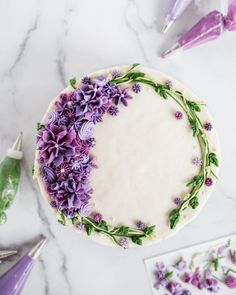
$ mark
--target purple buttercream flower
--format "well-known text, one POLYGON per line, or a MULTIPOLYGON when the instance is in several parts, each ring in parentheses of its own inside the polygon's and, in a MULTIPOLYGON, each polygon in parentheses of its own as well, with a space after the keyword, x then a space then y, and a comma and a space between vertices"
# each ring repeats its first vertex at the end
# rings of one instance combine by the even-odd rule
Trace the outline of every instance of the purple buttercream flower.
POLYGON ((193 164, 196 166, 201 166, 203 163, 202 159, 201 159, 197 157, 193 159, 193 164))
POLYGON ((109 99, 111 99, 118 91, 118 86, 115 85, 109 82, 105 85, 104 85, 103 89, 105 94, 108 95, 109 99))
POLYGON ((112 78, 115 79, 119 78, 121 76, 121 72, 117 70, 114 70, 112 73, 112 78))
POLYGON ((236 265, 236 250, 232 250, 234 251, 230 251, 230 257, 233 264, 236 265))
POLYGON ((93 208, 93 205, 88 203, 84 205, 80 208, 80 209, 79 213, 81 217, 85 217, 89 216, 92 212, 93 208))
POLYGON ((184 291, 183 289, 181 295, 192 295, 192 293, 188 290, 184 289, 184 291))
POLYGON ((181 120, 183 117, 183 113, 181 111, 177 111, 175 114, 175 118, 178 120, 181 120))
POLYGON ((174 281, 169 281, 166 286, 167 290, 172 294, 174 294, 181 289, 181 285, 178 283, 174 281))
POLYGON ((67 159, 73 155, 75 150, 76 142, 75 140, 76 136, 76 132, 72 129, 68 131, 65 126, 58 126, 51 124, 46 128, 44 129, 38 143, 40 156, 44 159, 44 161, 47 165, 53 162, 55 166, 59 166, 63 161, 65 159, 67 159))
POLYGON ((146 228, 146 224, 142 221, 137 221, 136 225, 138 229, 143 230, 146 228))
POLYGON ((92 137, 86 140, 86 144, 90 147, 94 147, 96 144, 96 139, 92 137))
POLYGON ((60 125, 68 125, 69 121, 69 119, 65 116, 59 116, 57 119, 57 124, 60 125))
POLYGON ((186 283, 190 283, 192 279, 192 274, 188 272, 186 272, 183 274, 182 281, 186 283))
POLYGON ((62 211, 65 216, 71 219, 72 218, 78 213, 77 211, 79 210, 76 208, 65 208, 67 209, 63 209, 62 211))
POLYGON ((177 197, 174 199, 174 203, 178 206, 182 204, 182 202, 181 198, 177 197))
POLYGON ((91 78, 87 76, 86 76, 84 77, 83 77, 81 81, 82 81, 83 84, 90 84, 91 82, 91 78))
POLYGON ((160 270, 159 270, 155 272, 156 277, 158 280, 162 280, 165 279, 166 273, 166 271, 160 270))
POLYGON ((112 106, 108 109, 108 113, 113 116, 117 116, 119 112, 118 108, 116 106, 112 106))
POLYGON ((50 202, 51 207, 56 208, 57 208, 57 202, 53 200, 50 202))
POLYGON ((84 123, 83 124, 79 130, 78 134, 81 140, 87 140, 91 138, 93 134, 95 127, 95 125, 91 122, 88 121, 84 123))
POLYGON ((128 88, 118 88, 118 89, 117 93, 113 96, 114 102, 117 106, 120 102, 121 103, 125 106, 129 105, 128 104, 127 100, 132 99, 132 96, 128 94, 128 88))
POLYGON ((219 288, 217 280, 213 278, 206 278, 203 283, 205 288, 210 292, 213 293, 217 293, 219 290, 219 288))
POLYGON ((208 177, 207 179, 206 177, 205 184, 207 186, 212 186, 213 185, 213 181, 212 178, 208 177))
POLYGON ((108 82, 108 80, 106 76, 101 76, 94 78, 92 81, 93 83, 101 87, 105 86, 108 82))
POLYGON ((58 118, 58 113, 54 110, 52 110, 48 113, 47 118, 47 124, 51 124, 56 122, 58 118))
POLYGON ((55 172, 56 170, 56 174, 59 179, 64 179, 69 175, 71 171, 71 167, 69 163, 67 162, 63 162, 62 164, 57 167, 56 166, 55 172))
POLYGON ((177 270, 182 271, 186 269, 187 265, 186 260, 185 262, 182 258, 178 261, 177 262, 174 266, 177 270))
POLYGON ((83 84, 77 93, 76 104, 76 116, 79 117, 83 117, 88 120, 92 119, 96 122, 101 121, 102 116, 107 110, 110 107, 111 103, 106 93, 104 93, 103 83, 106 81, 97 79, 96 82, 98 83, 88 84, 83 84))
POLYGON ((93 218, 96 223, 100 223, 101 222, 103 218, 102 214, 98 213, 96 213, 93 218))
POLYGON ((206 122, 204 126, 205 130, 210 131, 211 131, 213 127, 211 123, 209 122, 207 122, 207 124, 206 122))
POLYGON ((129 242, 127 238, 121 238, 119 242, 119 245, 123 247, 125 249, 127 249, 129 245, 129 242))
POLYGON ((204 288, 203 287, 201 283, 202 279, 202 277, 200 272, 200 268, 198 267, 197 267, 192 275, 191 282, 191 284, 200 289, 204 288))
POLYGON ((141 87, 140 84, 135 83, 135 84, 132 85, 132 88, 133 92, 137 94, 138 93, 141 91, 141 87))
POLYGON ((40 171, 42 175, 44 181, 53 182, 55 179, 55 175, 54 170, 50 167, 46 166, 42 166, 40 169, 40 171))
POLYGON ((236 278, 234 276, 230 275, 225 278, 225 283, 227 286, 228 287, 232 289, 235 289, 236 287, 236 278))

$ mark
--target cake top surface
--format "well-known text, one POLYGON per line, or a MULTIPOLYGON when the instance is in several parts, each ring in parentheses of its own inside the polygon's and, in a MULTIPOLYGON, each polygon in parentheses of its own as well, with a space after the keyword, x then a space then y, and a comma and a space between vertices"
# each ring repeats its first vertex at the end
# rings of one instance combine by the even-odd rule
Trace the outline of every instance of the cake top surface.
POLYGON ((149 244, 168 237, 173 234, 196 216, 206 202, 215 183, 215 178, 218 172, 218 164, 219 146, 212 120, 203 102, 194 95, 180 83, 157 71, 136 66, 132 67, 122 66, 103 70, 89 75, 81 80, 71 80, 71 85, 52 101, 39 127, 35 167, 35 171, 42 193, 50 203, 59 217, 61 223, 70 223, 79 231, 87 233, 98 242, 109 245, 116 244, 126 247, 133 244, 149 244))

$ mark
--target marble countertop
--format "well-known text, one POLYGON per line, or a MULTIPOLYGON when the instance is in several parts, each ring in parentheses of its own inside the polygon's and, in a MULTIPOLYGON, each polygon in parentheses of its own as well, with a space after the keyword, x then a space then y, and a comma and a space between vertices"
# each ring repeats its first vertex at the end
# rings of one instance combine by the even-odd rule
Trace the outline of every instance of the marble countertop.
MULTIPOLYGON (((180 21, 167 36, 162 36, 160 30, 163 23, 167 4, 160 0, 138 1, 140 0, 99 1, 85 0, 20 0, 2 0, 0 4, 0 34, 1 38, 0 55, 0 144, 1 158, 20 130, 24 131, 24 151, 25 155, 22 165, 22 176, 19 192, 13 206, 8 211, 8 223, 0 229, 0 248, 15 248, 20 249, 19 255, 26 251, 42 232, 49 240, 26 285, 22 295, 71 295, 84 294, 110 295, 131 294, 142 295, 151 293, 143 264, 143 259, 150 256, 235 232, 236 216, 235 169, 236 163, 236 122, 235 118, 236 100, 236 33, 224 34, 221 39, 167 60, 162 60, 159 55, 161 51, 173 43, 177 35, 194 22, 209 8, 207 0, 192 5, 180 21), (81 76, 92 71, 118 64, 131 64, 137 62, 163 71, 182 81, 207 103, 215 121, 215 127, 218 131, 222 148, 222 165, 220 179, 209 201, 196 220, 186 227, 175 236, 154 246, 133 249, 129 251, 101 246, 69 229, 58 224, 49 207, 40 195, 37 185, 32 179, 31 173, 34 155, 36 124, 41 118, 49 102, 66 84, 72 76, 81 76)), ((15 261, 16 256, 0 265, 0 275, 15 261)))

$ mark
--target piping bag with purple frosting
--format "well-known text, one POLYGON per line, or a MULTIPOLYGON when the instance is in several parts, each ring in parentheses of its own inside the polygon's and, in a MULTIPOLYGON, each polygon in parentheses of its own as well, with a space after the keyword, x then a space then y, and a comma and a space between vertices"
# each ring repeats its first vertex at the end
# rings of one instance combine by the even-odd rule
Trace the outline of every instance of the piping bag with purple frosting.
POLYGON ((182 14, 190 4, 193 0, 169 0, 169 9, 162 31, 164 35, 170 28, 173 24, 182 14))
POLYGON ((25 255, 14 265, 4 274, 0 277, 0 294, 3 295, 17 295, 21 294, 21 293, 34 264, 46 242, 46 238, 44 236, 31 250, 28 254, 25 255))
POLYGON ((176 43, 169 49, 162 54, 163 58, 167 57, 173 54, 193 47, 218 38, 226 31, 232 31, 236 30, 236 0, 229 0, 228 12, 225 17, 221 12, 217 11, 213 11, 205 16, 188 31, 182 35, 176 43))

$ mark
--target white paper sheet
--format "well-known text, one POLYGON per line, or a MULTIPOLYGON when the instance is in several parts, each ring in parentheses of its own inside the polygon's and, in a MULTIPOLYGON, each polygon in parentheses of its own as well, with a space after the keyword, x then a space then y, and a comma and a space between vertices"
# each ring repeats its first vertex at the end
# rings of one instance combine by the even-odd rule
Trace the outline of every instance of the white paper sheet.
MULTIPOLYGON (((222 266, 236 270, 236 266, 233 265, 230 258, 229 249, 236 250, 236 234, 231 235, 223 237, 218 239, 195 245, 186 248, 180 249, 161 255, 145 259, 144 262, 146 269, 151 289, 153 295, 163 295, 170 294, 166 289, 162 287, 158 290, 154 287, 156 280, 154 273, 156 266, 157 262, 163 262, 166 266, 170 266, 169 270, 171 271, 176 269, 172 266, 182 257, 189 265, 194 255, 196 254, 194 261, 194 269, 197 265, 202 269, 209 262, 208 259, 210 251, 218 248, 223 245, 227 245, 228 241, 230 241, 230 247, 227 248, 225 252, 225 258, 220 262, 220 266, 218 271, 214 273, 216 277, 222 278, 222 266)), ((181 284, 184 288, 192 292, 192 295, 207 294, 213 294, 206 290, 200 290, 190 284, 183 283, 180 278, 174 275, 173 279, 181 284)), ((220 291, 217 294, 221 295, 236 294, 236 289, 230 289, 223 283, 219 282, 220 291)), ((230 275, 236 276, 236 274, 230 273, 230 275)))

